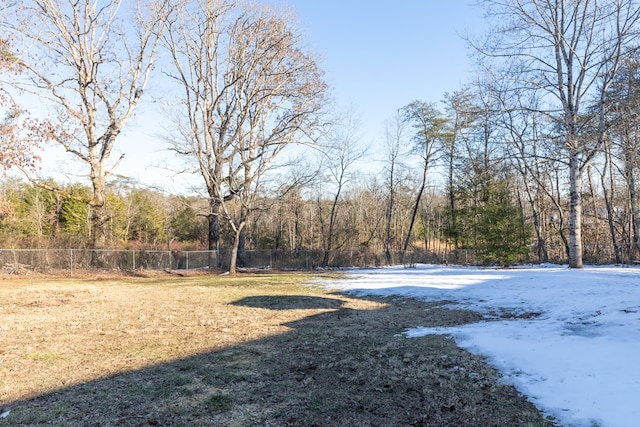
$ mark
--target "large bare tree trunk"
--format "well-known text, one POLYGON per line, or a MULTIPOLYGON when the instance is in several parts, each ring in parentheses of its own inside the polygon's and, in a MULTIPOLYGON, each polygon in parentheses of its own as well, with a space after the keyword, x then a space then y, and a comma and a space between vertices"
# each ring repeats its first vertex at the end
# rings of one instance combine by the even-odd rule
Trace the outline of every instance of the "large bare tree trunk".
POLYGON ((209 268, 218 268, 221 266, 220 251, 220 205, 216 198, 209 198, 209 212, 207 216, 208 228, 208 249, 211 254, 209 258, 209 268))
POLYGON ((229 275, 233 275, 237 273, 237 268, 238 258, 239 254, 240 242, 244 228, 247 222, 241 221, 238 225, 234 232, 234 240, 231 252, 229 271, 229 275))
POLYGON ((97 178, 92 179, 93 183, 93 197, 90 203, 91 215, 91 243, 94 250, 92 253, 92 265, 95 267, 105 267, 105 255, 103 250, 107 248, 107 235, 109 216, 106 204, 106 180, 97 178))

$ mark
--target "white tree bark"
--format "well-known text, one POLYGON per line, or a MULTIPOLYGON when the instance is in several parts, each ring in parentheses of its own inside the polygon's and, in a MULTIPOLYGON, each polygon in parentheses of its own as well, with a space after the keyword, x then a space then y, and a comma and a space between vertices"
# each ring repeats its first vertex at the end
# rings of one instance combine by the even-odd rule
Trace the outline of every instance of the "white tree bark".
POLYGON ((598 149, 601 138, 585 139, 584 130, 586 114, 586 103, 605 99, 604 95, 617 73, 620 59, 635 48, 640 16, 640 5, 634 0, 614 0, 605 2, 594 0, 485 0, 490 16, 496 18, 496 27, 488 44, 478 50, 485 56, 511 65, 509 77, 533 91, 544 91, 547 95, 543 100, 547 105, 541 110, 558 123, 558 128, 563 130, 562 143, 569 167, 570 225, 569 266, 576 268, 582 267, 582 245, 581 230, 582 202, 581 198, 582 172, 598 149))

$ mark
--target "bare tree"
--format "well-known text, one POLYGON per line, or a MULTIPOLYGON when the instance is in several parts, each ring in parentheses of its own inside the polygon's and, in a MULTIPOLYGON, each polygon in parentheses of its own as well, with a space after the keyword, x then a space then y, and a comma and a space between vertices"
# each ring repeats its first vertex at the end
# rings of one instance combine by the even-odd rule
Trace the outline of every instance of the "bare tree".
POLYGON ((638 112, 640 107, 640 62, 636 56, 624 60, 621 71, 612 85, 608 94, 608 122, 610 123, 609 134, 611 141, 616 152, 616 164, 620 166, 621 173, 626 182, 628 195, 633 217, 633 244, 638 252, 640 252, 640 203, 636 185, 637 176, 640 165, 640 116, 638 112))
POLYGON ((555 120, 562 133, 562 143, 569 168, 570 224, 569 266, 576 268, 582 267, 582 211, 581 190, 583 170, 600 147, 601 137, 591 141, 581 137, 586 123, 582 120, 586 101, 598 100, 602 113, 593 119, 598 121, 604 113, 606 92, 618 70, 620 59, 635 48, 634 40, 637 35, 640 7, 635 0, 615 0, 604 2, 593 0, 483 0, 488 9, 489 16, 494 18, 494 30, 488 44, 479 49, 484 56, 510 62, 512 66, 509 77, 532 90, 545 91, 543 111, 555 120))
POLYGON ((432 166, 438 151, 443 146, 449 145, 444 141, 451 137, 451 133, 446 129, 448 120, 441 115, 434 105, 419 101, 414 101, 401 109, 404 119, 414 128, 413 140, 415 144, 415 152, 420 156, 421 166, 421 177, 413 207, 409 227, 407 231, 402 250, 402 257, 404 263, 404 256, 409 245, 418 211, 427 183, 428 174, 432 166))
POLYGON ((94 0, 67 1, 59 0, 24 0, 15 11, 14 36, 23 49, 17 53, 19 63, 29 78, 15 78, 12 83, 16 86, 40 96, 56 114, 49 138, 63 146, 65 150, 86 164, 93 191, 90 203, 92 214, 92 247, 100 249, 106 246, 108 215, 105 203, 107 179, 123 157, 113 161, 111 155, 119 135, 133 114, 146 87, 154 61, 159 27, 160 8, 154 1, 149 8, 125 10, 123 0, 105 2, 94 0))
POLYGON ((404 136, 406 126, 400 113, 398 111, 385 125, 385 143, 386 153, 385 170, 387 185, 386 222, 384 241, 384 250, 387 264, 391 265, 392 261, 391 247, 393 239, 392 232, 393 213, 395 208, 397 191, 402 179, 402 170, 403 166, 401 159, 407 154, 403 151, 406 141, 404 136))
POLYGON ((326 86, 314 57, 304 48, 300 34, 295 29, 293 19, 280 11, 257 5, 236 4, 232 1, 179 0, 174 3, 175 13, 168 22, 168 30, 163 40, 173 59, 173 69, 168 72, 181 87, 180 105, 186 119, 180 129, 182 136, 174 141, 174 150, 194 161, 204 181, 210 202, 209 223, 209 249, 218 249, 220 238, 220 218, 224 218, 232 230, 234 238, 229 272, 235 273, 238 246, 249 216, 260 207, 260 194, 275 159, 289 144, 298 142, 317 125, 320 112, 324 104, 326 86))
POLYGON ((614 202, 616 195, 616 177, 614 163, 614 156, 611 141, 606 137, 603 149, 604 161, 600 172, 600 176, 602 189, 602 193, 607 213, 607 221, 616 264, 617 263, 624 263, 624 251, 622 246, 619 241, 616 226, 616 216, 614 202))
POLYGON ((337 238, 336 228, 338 224, 338 217, 341 198, 347 187, 357 175, 357 171, 353 170, 354 165, 362 158, 367 149, 360 148, 359 122, 354 118, 353 113, 348 113, 344 121, 334 123, 330 130, 323 148, 324 167, 326 174, 320 177, 329 184, 332 192, 328 220, 323 215, 322 191, 318 193, 319 219, 322 233, 323 247, 324 252, 321 266, 325 267, 329 265, 331 251, 342 246, 343 242, 336 242, 337 238))
POLYGON ((503 91, 497 90, 496 95, 503 107, 500 113, 499 123, 507 146, 507 158, 519 173, 530 210, 537 242, 537 253, 539 262, 544 263, 549 261, 547 246, 547 241, 544 231, 542 205, 542 197, 545 193, 543 166, 545 157, 551 157, 544 150, 543 139, 545 118, 539 114, 537 110, 535 93, 527 92, 523 94, 517 91, 503 91))

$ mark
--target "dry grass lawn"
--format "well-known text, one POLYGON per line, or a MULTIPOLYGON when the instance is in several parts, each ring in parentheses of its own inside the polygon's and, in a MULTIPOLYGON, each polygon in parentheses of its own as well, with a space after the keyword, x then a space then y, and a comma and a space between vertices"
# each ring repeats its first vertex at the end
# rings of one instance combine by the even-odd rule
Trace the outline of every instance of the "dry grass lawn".
POLYGON ((498 374, 480 358, 458 348, 453 341, 439 335, 408 339, 401 333, 408 327, 458 324, 481 319, 477 313, 444 309, 441 302, 424 302, 401 299, 355 298, 303 283, 314 278, 308 274, 243 274, 233 277, 206 275, 183 277, 167 274, 148 277, 111 277, 72 279, 38 278, 0 280, 0 415, 0 426, 412 426, 551 426, 526 399, 509 386, 500 383, 498 374))

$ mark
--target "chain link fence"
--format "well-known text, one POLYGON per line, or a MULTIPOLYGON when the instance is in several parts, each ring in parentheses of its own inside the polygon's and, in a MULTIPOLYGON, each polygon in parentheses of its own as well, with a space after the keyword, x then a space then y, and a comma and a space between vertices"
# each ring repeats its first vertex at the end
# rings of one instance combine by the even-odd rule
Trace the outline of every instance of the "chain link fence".
MULTIPOLYGON (((30 272, 47 273, 60 272, 72 275, 76 272, 90 270, 135 272, 140 271, 228 269, 232 252, 226 250, 214 251, 171 251, 149 250, 102 250, 80 249, 0 249, 0 274, 26 274, 30 272)), ((332 251, 312 250, 286 251, 280 250, 248 250, 238 254, 237 268, 244 269, 313 270, 324 266, 325 256, 328 262, 326 268, 371 267, 388 265, 443 262, 443 256, 423 251, 407 252, 403 258, 400 252, 385 253, 381 251, 353 250, 332 251)), ((468 262, 470 258, 468 254, 461 258, 468 262)))
MULTIPOLYGON (((11 274, 48 273, 73 275, 78 272, 91 270, 129 272, 175 270, 225 270, 229 268, 231 252, 226 250, 212 251, 114 250, 70 249, 0 249, 0 274, 11 274)), ((435 252, 423 250, 408 251, 403 255, 400 251, 391 252, 367 250, 339 250, 326 252, 322 250, 300 250, 296 251, 274 250, 248 250, 238 254, 237 269, 311 270, 324 267, 339 268, 376 267, 391 265, 402 265, 411 266, 419 263, 436 264, 474 265, 480 264, 475 252, 468 249, 435 252)), ((556 256, 551 254, 549 262, 556 263, 567 262, 562 257, 562 251, 558 250, 556 256)), ((599 262, 585 258, 585 262, 599 263, 605 262, 616 262, 610 257, 600 255, 599 262)), ((532 263, 538 262, 532 258, 526 261, 532 263)))

